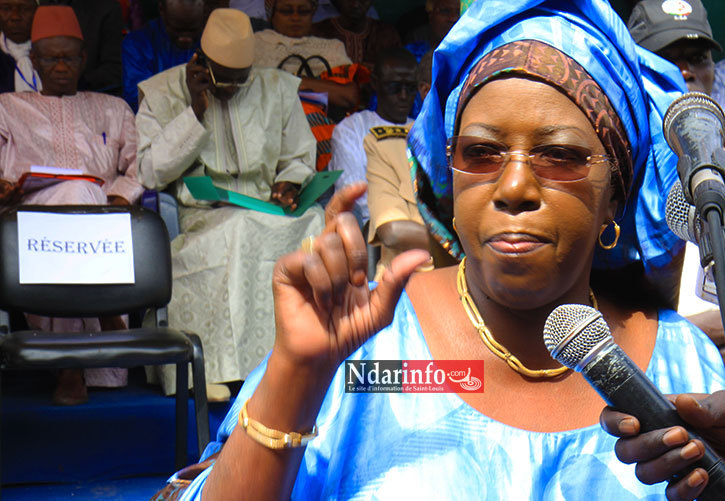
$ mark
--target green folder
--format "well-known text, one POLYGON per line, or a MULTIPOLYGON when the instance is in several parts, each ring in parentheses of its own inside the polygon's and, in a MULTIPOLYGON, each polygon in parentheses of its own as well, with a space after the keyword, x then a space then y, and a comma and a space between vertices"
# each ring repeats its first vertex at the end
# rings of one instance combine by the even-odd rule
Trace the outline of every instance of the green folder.
POLYGON ((320 196, 340 177, 343 171, 323 171, 317 173, 299 194, 298 207, 293 211, 270 202, 214 186, 212 178, 208 176, 182 178, 185 184, 195 199, 199 200, 223 202, 270 214, 299 217, 311 206, 315 203, 320 196))

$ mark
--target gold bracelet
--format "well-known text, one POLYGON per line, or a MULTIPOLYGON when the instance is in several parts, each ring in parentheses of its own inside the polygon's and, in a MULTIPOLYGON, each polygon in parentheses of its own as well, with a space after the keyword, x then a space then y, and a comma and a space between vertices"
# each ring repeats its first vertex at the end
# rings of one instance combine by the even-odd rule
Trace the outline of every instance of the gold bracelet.
POLYGON ((276 430, 268 428, 259 422, 250 418, 247 409, 249 399, 244 404, 238 416, 238 422, 245 430, 250 437, 260 444, 271 449, 280 449, 301 447, 306 446, 309 441, 316 437, 318 433, 316 424, 310 433, 306 434, 302 434, 295 432, 286 433, 276 430))

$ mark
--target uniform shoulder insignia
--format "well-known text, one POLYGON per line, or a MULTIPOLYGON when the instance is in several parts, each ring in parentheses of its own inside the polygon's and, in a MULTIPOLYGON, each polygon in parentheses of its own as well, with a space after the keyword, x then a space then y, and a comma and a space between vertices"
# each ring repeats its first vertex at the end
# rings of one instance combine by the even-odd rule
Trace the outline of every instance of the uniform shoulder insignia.
POLYGON ((378 126, 370 128, 370 131, 375 138, 379 140, 390 138, 403 138, 407 137, 408 132, 408 128, 399 126, 378 126))

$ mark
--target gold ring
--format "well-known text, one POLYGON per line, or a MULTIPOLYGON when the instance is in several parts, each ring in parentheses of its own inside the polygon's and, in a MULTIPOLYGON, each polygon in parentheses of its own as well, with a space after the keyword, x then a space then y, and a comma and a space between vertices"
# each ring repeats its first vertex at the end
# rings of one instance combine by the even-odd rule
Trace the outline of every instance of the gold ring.
POLYGON ((301 243, 301 248, 305 253, 309 254, 313 254, 314 252, 314 248, 315 236, 310 235, 304 238, 301 243))

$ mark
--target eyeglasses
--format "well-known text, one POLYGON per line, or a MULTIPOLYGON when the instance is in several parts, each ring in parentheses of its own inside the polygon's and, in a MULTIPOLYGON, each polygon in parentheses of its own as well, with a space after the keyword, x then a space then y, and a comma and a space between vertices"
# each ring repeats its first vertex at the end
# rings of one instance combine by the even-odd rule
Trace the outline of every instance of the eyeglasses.
POLYGON ((396 95, 401 93, 403 89, 409 94, 415 93, 417 90, 417 83, 413 82, 387 81, 389 82, 382 82, 382 86, 386 94, 396 95))
POLYGON ((285 7, 275 10, 275 13, 285 16, 291 16, 295 14, 301 17, 305 17, 313 15, 313 11, 310 7, 288 6, 290 7, 285 7))
POLYGON ((210 64, 207 61, 207 67, 214 87, 219 88, 235 88, 240 86, 245 82, 221 82, 216 80, 214 73, 210 64))
POLYGON ((82 56, 65 56, 49 57, 43 56, 38 58, 40 63, 44 66, 52 67, 56 65, 62 61, 64 63, 69 66, 76 66, 80 65, 83 59, 82 56))
POLYGON ((483 176, 487 179, 493 180, 497 178, 506 164, 515 156, 522 160, 526 160, 536 176, 545 179, 557 181, 573 181, 582 179, 588 176, 592 164, 610 161, 610 157, 606 155, 592 155, 585 149, 577 146, 565 145, 544 145, 533 148, 528 152, 516 150, 512 151, 506 151, 498 145, 487 142, 478 136, 453 136, 448 141, 446 151, 448 164, 451 169, 464 173, 483 176))

